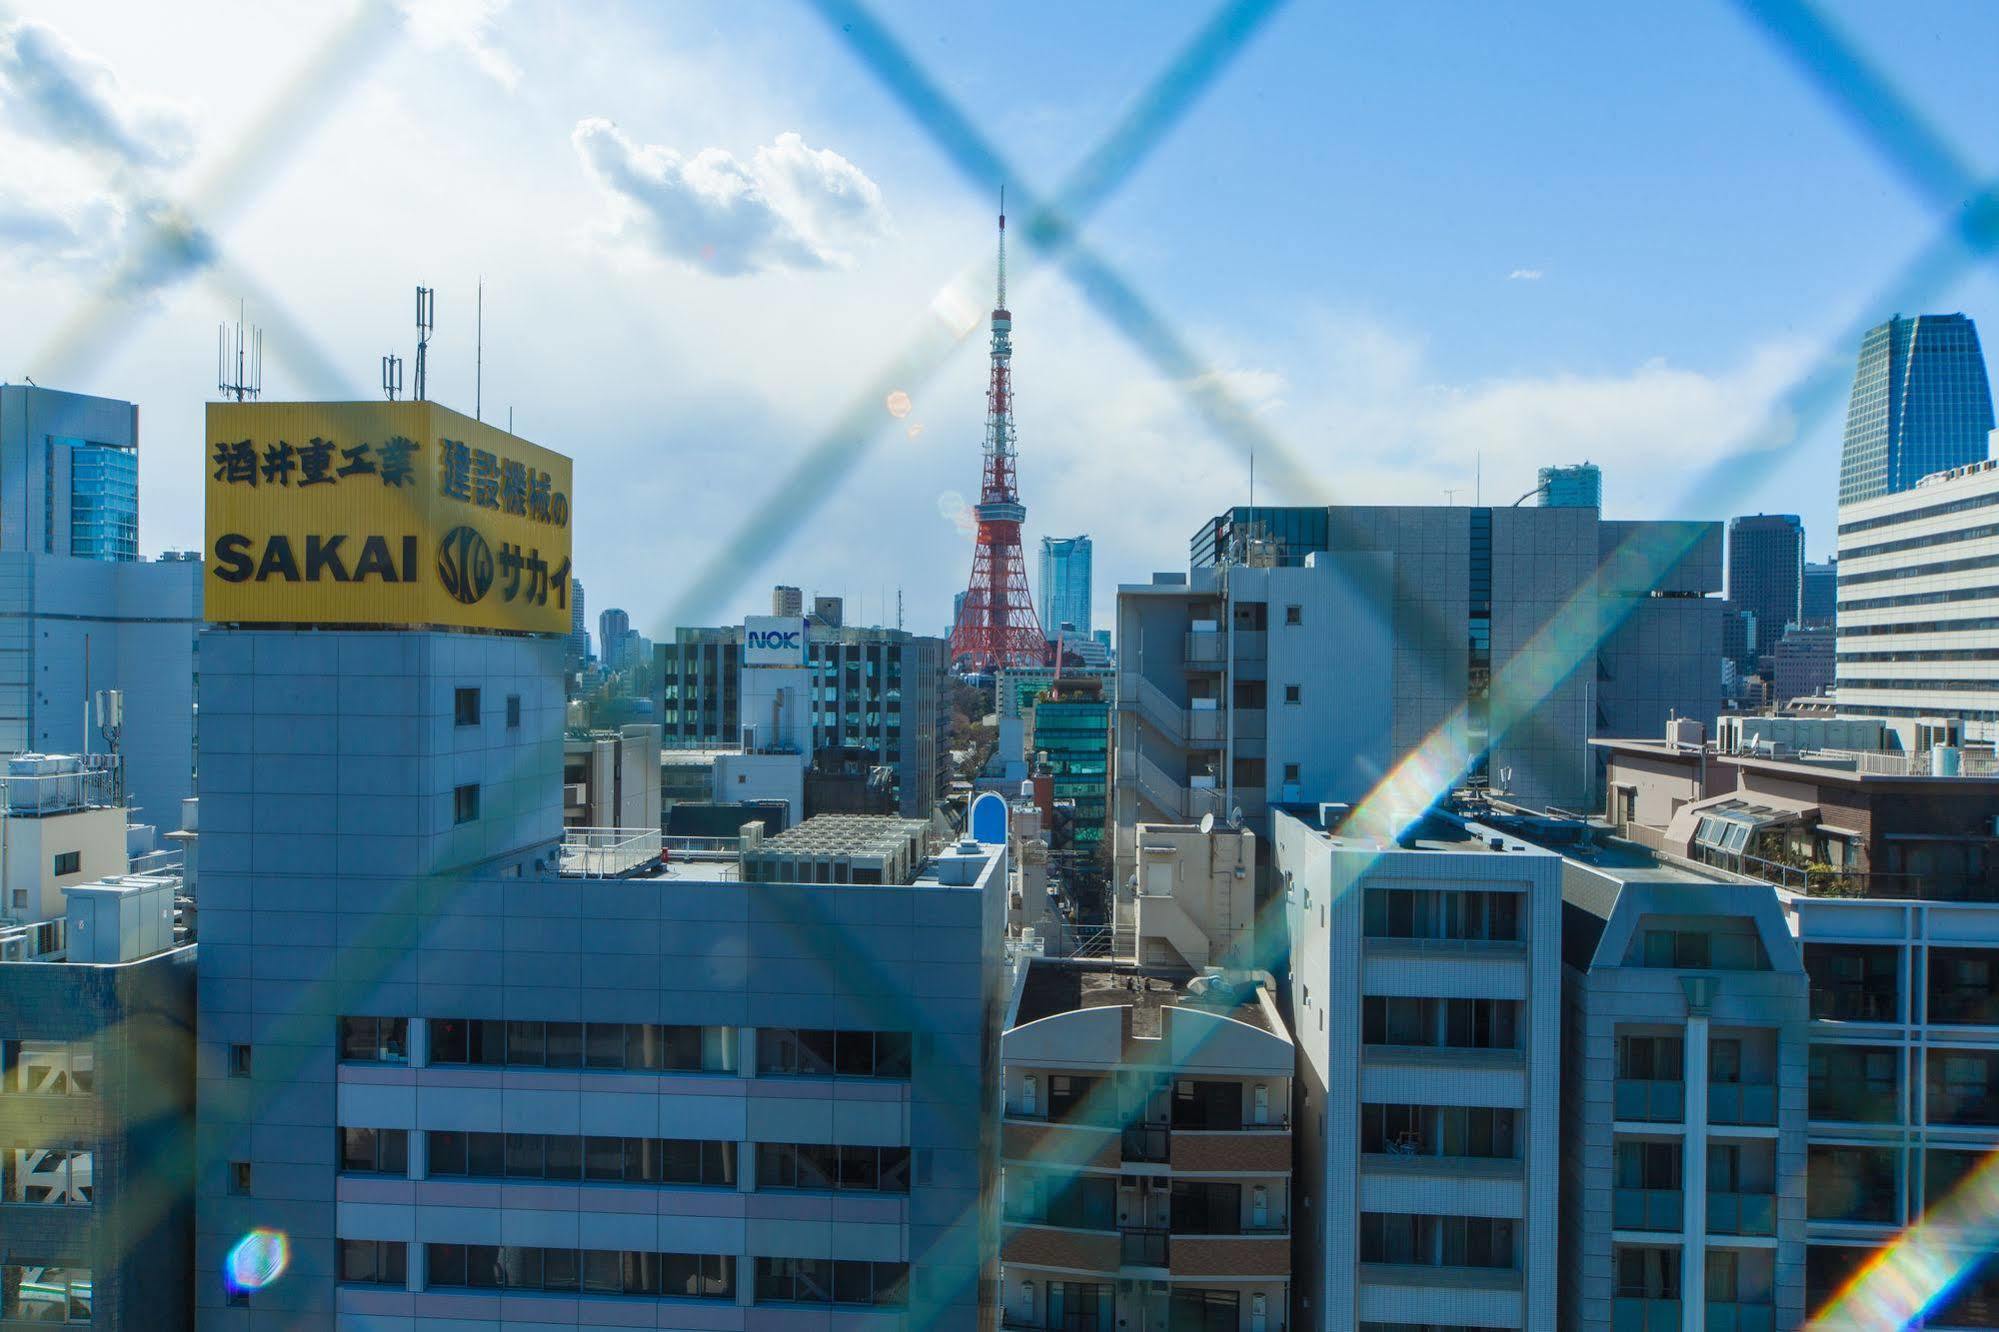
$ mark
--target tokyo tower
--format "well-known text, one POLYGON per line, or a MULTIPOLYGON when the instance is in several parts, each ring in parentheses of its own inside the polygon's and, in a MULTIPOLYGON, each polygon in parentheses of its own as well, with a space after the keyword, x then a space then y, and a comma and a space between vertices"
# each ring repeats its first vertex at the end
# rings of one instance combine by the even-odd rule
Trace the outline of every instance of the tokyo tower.
POLYGON ((969 585, 951 639, 951 655, 966 672, 986 672, 1009 666, 1042 665, 1048 661, 1048 645, 1032 606, 1021 539, 1025 508, 1019 501, 1015 477, 1015 441, 1010 374, 1011 320, 1005 297, 1005 215, 1002 195, 999 229, 997 301, 991 317, 991 368, 974 560, 969 585))

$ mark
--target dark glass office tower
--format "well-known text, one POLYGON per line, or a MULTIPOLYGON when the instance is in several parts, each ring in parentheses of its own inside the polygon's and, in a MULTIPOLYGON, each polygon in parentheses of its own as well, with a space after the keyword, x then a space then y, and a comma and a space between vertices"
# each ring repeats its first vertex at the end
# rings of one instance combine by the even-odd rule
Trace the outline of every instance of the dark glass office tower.
POLYGON ((1989 381, 1974 322, 1962 314, 1893 317, 1863 337, 1844 436, 1839 502, 1843 505, 1907 490, 1926 474, 1985 459, 1994 418, 1989 381))
POLYGON ((1801 522, 1797 515, 1758 515, 1730 518, 1727 528, 1727 596, 1732 606, 1754 612, 1756 629, 1754 645, 1740 664, 1745 672, 1754 669, 1757 659, 1770 656, 1787 625, 1801 623, 1805 540, 1801 522))

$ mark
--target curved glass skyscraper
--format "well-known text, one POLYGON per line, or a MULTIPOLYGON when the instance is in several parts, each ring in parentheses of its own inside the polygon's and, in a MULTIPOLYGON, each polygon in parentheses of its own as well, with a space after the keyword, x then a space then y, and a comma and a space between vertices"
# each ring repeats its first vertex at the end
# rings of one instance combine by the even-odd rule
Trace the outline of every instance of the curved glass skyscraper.
POLYGON ((1989 381, 1974 322, 1961 313, 1904 318, 1898 315, 1871 330, 1863 337, 1844 436, 1839 503, 1843 505, 1907 490, 1925 475, 1985 459, 1994 417, 1989 381))

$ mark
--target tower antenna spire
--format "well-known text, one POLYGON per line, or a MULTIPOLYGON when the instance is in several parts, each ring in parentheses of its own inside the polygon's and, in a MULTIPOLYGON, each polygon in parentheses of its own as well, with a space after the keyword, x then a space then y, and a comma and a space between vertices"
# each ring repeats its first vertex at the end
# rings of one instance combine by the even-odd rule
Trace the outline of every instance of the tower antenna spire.
POLYGON ((1004 197, 1004 184, 1000 188, 1000 205, 998 219, 999 228, 997 278, 997 308, 1006 309, 1006 284, 1005 235, 1006 219, 1004 197))

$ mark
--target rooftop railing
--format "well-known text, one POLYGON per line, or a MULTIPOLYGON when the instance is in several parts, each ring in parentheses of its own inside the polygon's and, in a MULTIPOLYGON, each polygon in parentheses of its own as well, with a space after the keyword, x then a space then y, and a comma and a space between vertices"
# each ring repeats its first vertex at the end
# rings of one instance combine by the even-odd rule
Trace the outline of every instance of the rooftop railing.
POLYGON ((657 828, 576 827, 565 829, 560 852, 560 871, 563 876, 593 878, 614 878, 629 875, 658 860, 662 850, 662 838, 657 828))

